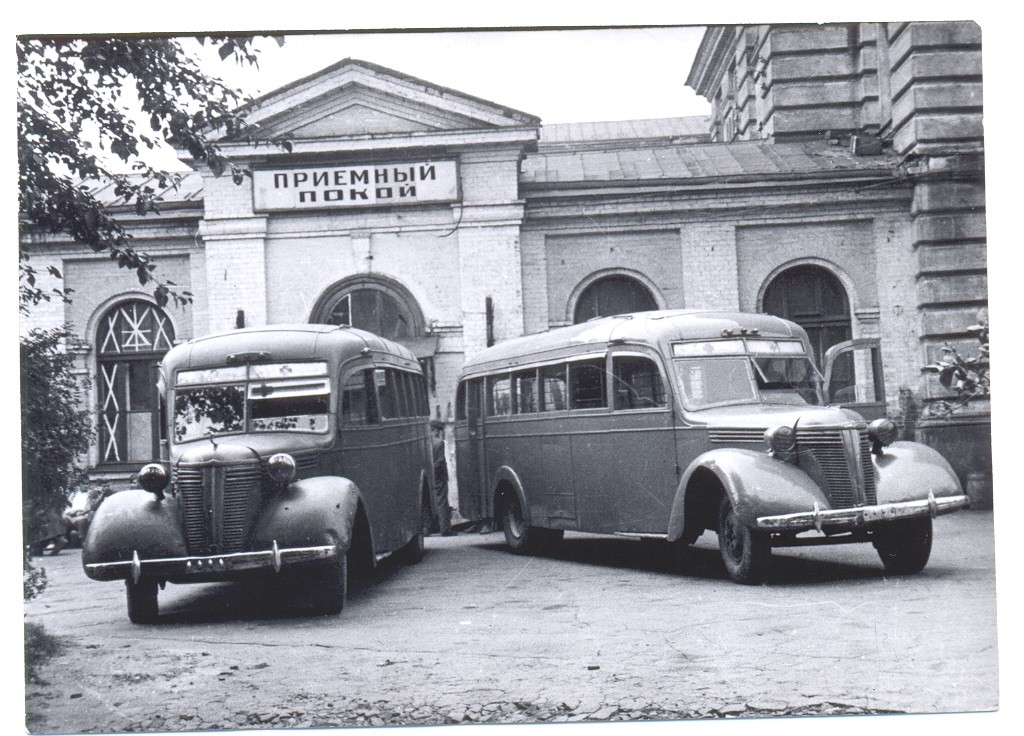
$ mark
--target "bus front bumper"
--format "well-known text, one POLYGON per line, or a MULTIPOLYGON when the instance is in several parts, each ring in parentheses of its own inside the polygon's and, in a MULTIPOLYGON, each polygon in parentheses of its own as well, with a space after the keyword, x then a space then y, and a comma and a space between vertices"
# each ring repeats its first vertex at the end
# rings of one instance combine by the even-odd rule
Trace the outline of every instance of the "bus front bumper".
POLYGON ((757 517, 756 529, 771 532, 795 532, 817 529, 820 533, 826 526, 830 531, 861 529, 876 523, 922 517, 934 517, 965 508, 969 505, 968 496, 962 495, 936 498, 930 491, 926 499, 852 508, 821 510, 816 503, 812 511, 773 516, 757 517))
POLYGON ((272 549, 259 551, 218 555, 144 559, 140 559, 137 550, 133 554, 133 560, 101 563, 92 563, 84 565, 87 576, 96 580, 132 579, 136 583, 143 577, 162 579, 217 576, 234 572, 264 568, 271 568, 278 572, 285 566, 318 561, 334 558, 338 553, 335 545, 326 545, 309 547, 281 548, 274 542, 272 549))

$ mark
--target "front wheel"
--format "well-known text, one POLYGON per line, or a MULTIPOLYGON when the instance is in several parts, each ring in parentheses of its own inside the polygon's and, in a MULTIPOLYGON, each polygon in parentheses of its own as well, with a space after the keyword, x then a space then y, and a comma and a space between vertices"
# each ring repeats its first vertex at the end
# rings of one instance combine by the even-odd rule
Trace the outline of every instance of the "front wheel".
POLYGON ((765 577, 770 560, 771 550, 770 540, 764 533, 756 531, 742 522, 736 513, 728 496, 724 496, 719 509, 718 532, 720 552, 728 574, 733 581, 743 584, 755 584, 761 582, 765 577))
POLYGON ((130 579, 126 579, 127 609, 129 620, 136 624, 145 624, 154 623, 158 617, 158 583, 154 580, 142 580, 136 583, 130 579))
POLYGON ((311 577, 313 607, 319 613, 326 615, 335 615, 340 613, 344 607, 347 595, 347 554, 339 551, 338 555, 316 574, 311 577))
POLYGON ((915 574, 923 570, 929 559, 932 542, 932 520, 928 517, 900 522, 891 522, 875 530, 873 534, 873 544, 887 572, 897 575, 906 575, 915 574))

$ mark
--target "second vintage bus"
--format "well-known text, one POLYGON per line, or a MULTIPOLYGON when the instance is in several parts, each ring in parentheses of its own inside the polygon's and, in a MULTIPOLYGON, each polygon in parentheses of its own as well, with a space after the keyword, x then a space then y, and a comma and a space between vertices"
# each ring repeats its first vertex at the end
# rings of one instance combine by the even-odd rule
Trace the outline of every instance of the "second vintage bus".
POLYGON ((884 417, 868 423, 852 410, 826 404, 826 396, 870 394, 879 382, 847 360, 844 391, 822 384, 805 331, 792 322, 766 315, 721 312, 664 311, 600 318, 581 324, 505 341, 474 356, 464 366, 457 392, 455 433, 460 513, 469 520, 492 520, 501 526, 511 549, 526 552, 557 540, 567 530, 661 539, 682 545, 693 544, 705 530, 717 531, 722 558, 730 578, 743 584, 763 580, 773 547, 829 543, 872 542, 888 572, 919 572, 929 560, 933 516, 965 507, 968 502, 950 465, 929 446, 898 440, 896 424, 884 417))

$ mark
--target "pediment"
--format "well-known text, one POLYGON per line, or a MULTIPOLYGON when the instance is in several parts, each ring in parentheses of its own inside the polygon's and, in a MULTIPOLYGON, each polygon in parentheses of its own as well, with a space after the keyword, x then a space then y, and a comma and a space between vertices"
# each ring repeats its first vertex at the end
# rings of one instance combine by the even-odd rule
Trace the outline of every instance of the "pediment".
POLYGON ((436 131, 494 130, 510 127, 539 126, 540 120, 534 116, 361 61, 347 59, 314 75, 285 86, 251 103, 246 114, 248 121, 259 125, 263 136, 296 139, 334 139, 372 135, 426 133, 436 131))

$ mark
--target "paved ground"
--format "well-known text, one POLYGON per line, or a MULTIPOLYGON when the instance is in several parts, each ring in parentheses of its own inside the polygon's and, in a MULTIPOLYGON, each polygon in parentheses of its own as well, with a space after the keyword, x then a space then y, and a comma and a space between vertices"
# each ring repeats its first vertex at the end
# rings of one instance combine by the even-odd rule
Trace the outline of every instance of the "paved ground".
POLYGON ((375 582, 352 590, 345 611, 339 617, 311 617, 298 596, 236 584, 169 586, 161 594, 161 622, 137 627, 127 622, 122 584, 89 581, 74 550, 42 559, 51 583, 41 597, 26 604, 26 624, 41 624, 61 641, 61 652, 40 666, 26 696, 28 730, 35 733, 195 730, 411 724, 637 720, 788 714, 988 711, 998 706, 994 554, 991 513, 969 512, 938 519, 932 561, 918 577, 886 578, 870 545, 777 551, 773 575, 764 587, 744 587, 727 582, 710 532, 701 539, 683 571, 672 568, 661 545, 572 534, 553 557, 517 557, 505 551, 499 534, 430 537, 426 560, 411 569, 387 563, 375 582))

